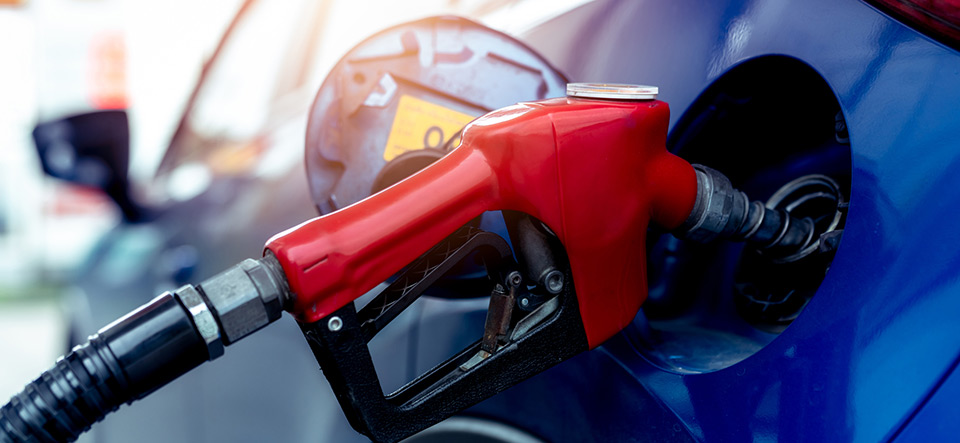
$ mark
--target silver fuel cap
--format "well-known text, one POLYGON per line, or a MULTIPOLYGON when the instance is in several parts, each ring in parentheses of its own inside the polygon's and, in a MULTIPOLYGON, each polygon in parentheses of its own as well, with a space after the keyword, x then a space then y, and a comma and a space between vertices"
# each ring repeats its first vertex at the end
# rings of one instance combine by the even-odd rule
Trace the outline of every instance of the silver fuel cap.
POLYGON ((597 99, 632 100, 653 100, 657 98, 659 90, 656 86, 624 84, 591 83, 568 83, 566 89, 566 93, 568 97, 588 98, 597 99))

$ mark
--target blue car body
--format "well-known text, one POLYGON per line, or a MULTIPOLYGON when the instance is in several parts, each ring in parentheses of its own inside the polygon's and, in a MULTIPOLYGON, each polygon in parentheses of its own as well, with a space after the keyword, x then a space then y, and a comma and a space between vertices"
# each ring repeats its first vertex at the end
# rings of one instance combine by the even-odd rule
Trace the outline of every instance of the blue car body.
MULTIPOLYGON (((960 235, 952 218, 958 214, 960 177, 952 170, 960 160, 960 54, 861 1, 854 0, 678 2, 599 1, 585 5, 529 31, 522 38, 573 80, 656 84, 673 111, 671 140, 677 148, 678 124, 708 87, 738 67, 768 57, 788 57, 812 68, 834 92, 847 123, 852 161, 850 203, 843 239, 831 267, 815 295, 794 323, 750 356, 721 370, 687 373, 663 368, 642 355, 633 339, 641 325, 475 409, 477 413, 495 415, 553 441, 576 440, 836 441, 939 440, 958 434, 960 423, 945 417, 956 417, 958 376, 955 371, 960 351, 958 277, 960 235)), ((717 145, 716 149, 736 156, 736 146, 717 145)), ((799 106, 810 97, 797 96, 785 106, 799 106)))

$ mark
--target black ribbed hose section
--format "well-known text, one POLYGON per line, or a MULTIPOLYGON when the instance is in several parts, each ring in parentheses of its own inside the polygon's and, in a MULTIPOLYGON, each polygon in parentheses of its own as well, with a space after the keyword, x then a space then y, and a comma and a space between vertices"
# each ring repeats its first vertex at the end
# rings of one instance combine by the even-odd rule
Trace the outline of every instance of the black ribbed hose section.
POLYGON ((248 259, 196 286, 188 285, 164 294, 104 328, 41 375, 0 409, 0 443, 17 442, 52 442, 71 441, 123 404, 140 399, 204 362, 222 356, 225 346, 234 343, 280 318, 283 306, 292 296, 280 263, 270 253, 258 260, 248 259))
POLYGON ((190 313, 172 293, 166 293, 103 329, 86 343, 77 347, 11 399, 0 411, 0 442, 52 442, 71 441, 121 405, 141 398, 209 359, 206 343, 196 329, 190 313))

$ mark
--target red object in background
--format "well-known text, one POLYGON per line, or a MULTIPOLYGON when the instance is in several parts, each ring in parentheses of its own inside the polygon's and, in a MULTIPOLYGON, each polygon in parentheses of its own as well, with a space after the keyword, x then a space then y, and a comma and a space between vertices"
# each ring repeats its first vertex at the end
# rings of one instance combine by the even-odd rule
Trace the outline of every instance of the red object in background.
POLYGON ((669 229, 678 226, 691 212, 696 196, 696 173, 687 162, 665 151, 669 112, 668 106, 661 101, 619 102, 564 98, 511 106, 483 116, 465 128, 461 146, 435 164, 384 191, 347 208, 307 222, 272 238, 266 246, 280 261, 296 297, 292 311, 302 321, 315 322, 364 294, 482 212, 501 209, 523 211, 541 220, 557 234, 568 253, 581 315, 591 349, 621 330, 633 319, 646 296, 645 236, 649 220, 669 229))
POLYGON ((109 198, 100 189, 65 183, 57 183, 50 199, 44 209, 45 214, 59 217, 74 216, 109 215, 115 207, 109 198))
POLYGON ((950 45, 956 48, 960 45, 960 0, 873 0, 872 2, 880 5, 909 22, 924 32, 946 41, 950 45))
POLYGON ((90 47, 91 67, 89 81, 90 101, 94 108, 102 110, 113 109, 124 109, 128 106, 126 76, 126 50, 124 34, 120 32, 109 32, 100 35, 93 39, 90 47))

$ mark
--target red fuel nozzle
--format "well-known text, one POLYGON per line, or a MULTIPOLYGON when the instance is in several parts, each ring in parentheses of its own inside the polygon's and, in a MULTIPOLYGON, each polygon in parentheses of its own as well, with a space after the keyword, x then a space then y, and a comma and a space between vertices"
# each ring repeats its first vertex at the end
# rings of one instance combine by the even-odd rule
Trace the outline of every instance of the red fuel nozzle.
POLYGON ((655 100, 597 100, 570 97, 518 104, 483 115, 465 128, 460 146, 449 155, 415 175, 350 207, 305 223, 272 238, 266 246, 280 261, 295 297, 288 309, 304 322, 315 322, 339 309, 382 282, 483 211, 512 210, 528 213, 545 223, 564 244, 569 260, 583 324, 591 349, 607 339, 631 322, 646 296, 645 235, 650 220, 667 229, 677 228, 689 216, 696 200, 698 178, 692 166, 665 149, 669 114, 668 104, 655 100))

